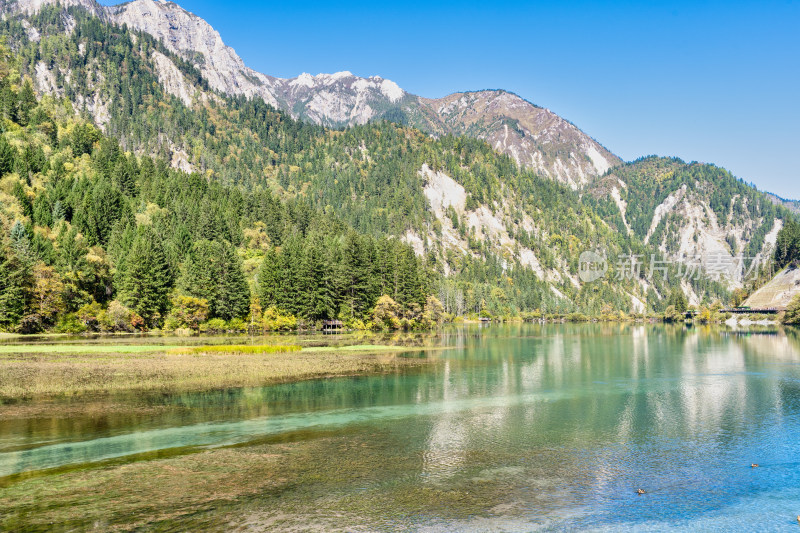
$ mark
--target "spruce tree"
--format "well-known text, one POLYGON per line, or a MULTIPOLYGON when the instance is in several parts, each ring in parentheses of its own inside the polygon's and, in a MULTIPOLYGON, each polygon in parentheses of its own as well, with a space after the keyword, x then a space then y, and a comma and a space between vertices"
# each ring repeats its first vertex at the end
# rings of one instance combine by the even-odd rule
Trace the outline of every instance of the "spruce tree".
POLYGON ((368 288, 368 269, 369 265, 365 264, 364 252, 360 238, 355 232, 351 231, 344 238, 344 243, 342 249, 342 261, 338 270, 340 287, 343 291, 344 303, 349 310, 352 317, 361 317, 370 311, 369 304, 366 300, 366 292, 368 288))
POLYGON ((283 270, 283 259, 282 254, 278 254, 274 248, 270 248, 266 253, 258 274, 258 293, 262 307, 267 308, 271 306, 279 306, 280 302, 280 297, 283 286, 283 278, 282 274, 283 270))
POLYGON ((301 263, 303 250, 303 238, 296 234, 286 239, 281 251, 282 260, 281 285, 278 297, 278 308, 295 315, 299 315, 301 311, 301 304, 302 292, 301 281, 298 275, 301 263))
POLYGON ((246 316, 249 310, 250 300, 250 292, 241 261, 231 244, 204 240, 196 242, 183 265, 178 284, 179 291, 185 295, 208 300, 211 318, 221 318, 227 320, 246 316))
POLYGON ((0 242, 0 329, 9 330, 15 327, 24 314, 32 281, 30 277, 30 270, 14 253, 6 244, 0 242))
POLYGON ((30 79, 26 79, 19 93, 16 112, 16 122, 23 126, 27 126, 29 122, 32 109, 36 106, 36 98, 30 79))
POLYGON ((125 260, 125 268, 120 285, 122 300, 125 304, 143 318, 148 326, 154 326, 158 324, 168 309, 172 277, 160 239, 149 228, 145 227, 139 229, 125 260))
POLYGON ((795 261, 800 260, 800 224, 792 220, 788 220, 777 236, 775 255, 775 260, 778 267, 782 268, 795 261))
POLYGON ((211 316, 214 317, 214 301, 216 297, 216 286, 219 269, 216 244, 206 240, 201 240, 194 243, 182 266, 177 285, 179 291, 183 294, 208 301, 211 311, 211 316))
POLYGON ((27 195, 24 187, 21 182, 16 182, 12 190, 12 195, 17 199, 20 204, 22 208, 23 213, 25 217, 32 217, 33 213, 33 207, 32 203, 30 199, 27 195))
POLYGON ((219 258, 219 270, 215 300, 212 305, 214 313, 217 317, 227 320, 244 317, 249 313, 250 299, 250 292, 249 285, 245 277, 241 260, 232 245, 226 243, 220 246, 222 252, 219 258))
POLYGON ((0 177, 14 170, 17 154, 16 150, 6 139, 3 135, 0 135, 0 177))
POLYGON ((33 249, 29 229, 20 221, 16 221, 11 231, 10 235, 11 239, 10 244, 17 258, 31 268, 37 259, 33 249))
POLYGON ((297 275, 300 288, 298 296, 298 304, 301 316, 313 320, 319 320, 332 317, 333 311, 332 283, 328 272, 330 272, 320 240, 316 239, 307 239, 301 262, 299 266, 297 275))
POLYGON ((413 250, 408 246, 402 246, 398 256, 398 272, 397 277, 398 281, 396 301, 402 306, 406 308, 412 304, 421 305, 424 303, 422 287, 419 276, 417 259, 413 250))
POLYGON ((667 301, 667 306, 673 306, 676 312, 681 313, 685 313, 688 309, 688 303, 685 295, 682 289, 676 287, 671 293, 667 301))

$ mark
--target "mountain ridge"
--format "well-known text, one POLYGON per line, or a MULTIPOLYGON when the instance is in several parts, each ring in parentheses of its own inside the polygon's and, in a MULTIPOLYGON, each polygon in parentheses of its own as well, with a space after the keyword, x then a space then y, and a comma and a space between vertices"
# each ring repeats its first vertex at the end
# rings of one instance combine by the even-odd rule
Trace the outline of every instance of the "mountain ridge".
MULTIPOLYGON (((488 271, 512 279, 510 290, 519 291, 518 272, 536 295, 527 305, 569 310, 591 308, 596 312, 601 299, 627 311, 659 307, 667 294, 664 284, 641 276, 636 283, 599 288, 582 285, 577 276, 577 259, 583 250, 604 250, 613 261, 621 254, 662 255, 679 260, 685 244, 702 243, 698 250, 726 251, 731 258, 744 248, 763 259, 769 256, 769 236, 786 214, 783 206, 765 205, 756 190, 718 168, 668 159, 612 165, 595 165, 588 153, 573 156, 572 183, 530 167, 521 169, 513 152, 512 132, 520 132, 518 138, 569 154, 583 133, 568 121, 507 91, 476 91, 427 101, 425 105, 406 109, 404 120, 378 121, 337 129, 320 127, 267 104, 263 99, 214 91, 195 63, 169 50, 162 39, 73 7, 67 13, 51 7, 40 15, 5 19, 2 26, 23 59, 22 72, 33 79, 41 92, 70 99, 76 111, 85 111, 109 135, 138 156, 158 156, 179 168, 228 185, 270 190, 281 198, 307 201, 324 212, 331 211, 360 231, 399 238, 411 244, 419 256, 429 257, 446 279, 488 271), (499 121, 491 108, 499 98, 504 110, 521 110, 518 120, 511 112, 499 121), (425 121, 441 128, 438 132, 410 127, 425 121), (691 213, 691 227, 679 224, 680 213, 691 213), (735 212, 723 209, 725 203, 735 204, 735 212), (654 174, 651 163, 665 167, 654 174)), ((382 90, 383 77, 359 78, 343 71, 337 75, 299 76, 290 87, 296 94, 323 84, 336 87, 371 82, 370 90, 382 90)), ((726 294, 719 284, 702 283, 683 287, 696 303, 726 294)), ((737 272, 732 287, 742 285, 737 272)), ((404 112, 388 106, 384 113, 404 112)))
POLYGON ((578 189, 610 168, 621 163, 620 159, 572 123, 546 109, 505 90, 489 90, 457 92, 439 99, 430 99, 408 93, 392 81, 379 76, 357 77, 347 71, 314 76, 304 73, 294 78, 279 78, 258 72, 248 67, 234 49, 225 44, 220 34, 205 20, 174 3, 161 0, 137 0, 106 8, 92 0, 6 0, 6 10, 16 5, 16 11, 31 14, 46 5, 84 8, 95 16, 148 33, 198 68, 213 89, 230 95, 257 96, 294 117, 330 127, 346 127, 384 118, 399 119, 432 134, 468 135, 487 141, 496 149, 511 156, 519 164, 578 189), (477 126, 474 120, 440 116, 435 110, 442 101, 451 102, 466 98, 471 100, 484 123, 477 126))

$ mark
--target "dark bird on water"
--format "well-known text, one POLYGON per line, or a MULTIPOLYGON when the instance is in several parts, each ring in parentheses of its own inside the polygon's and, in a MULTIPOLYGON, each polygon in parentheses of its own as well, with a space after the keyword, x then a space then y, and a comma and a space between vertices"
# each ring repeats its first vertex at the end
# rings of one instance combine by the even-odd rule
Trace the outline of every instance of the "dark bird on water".
MULTIPOLYGON (((640 489, 637 490, 637 492, 639 495, 646 494, 646 492, 645 490, 640 488, 640 489)), ((800 521, 800 516, 798 518, 800 521)))

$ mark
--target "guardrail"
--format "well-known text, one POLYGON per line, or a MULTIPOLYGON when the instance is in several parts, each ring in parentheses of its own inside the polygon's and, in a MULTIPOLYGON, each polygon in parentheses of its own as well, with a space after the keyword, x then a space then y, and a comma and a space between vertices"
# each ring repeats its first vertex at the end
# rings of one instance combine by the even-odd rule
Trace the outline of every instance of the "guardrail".
POLYGON ((720 311, 724 313, 739 314, 776 314, 782 311, 777 308, 758 308, 740 307, 738 308, 723 309, 720 311))

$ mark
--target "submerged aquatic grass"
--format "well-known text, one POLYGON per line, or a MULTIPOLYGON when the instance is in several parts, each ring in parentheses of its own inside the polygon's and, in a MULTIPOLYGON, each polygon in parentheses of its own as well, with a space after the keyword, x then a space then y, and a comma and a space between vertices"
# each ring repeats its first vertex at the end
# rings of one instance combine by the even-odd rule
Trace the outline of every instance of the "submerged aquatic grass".
POLYGON ((236 354, 262 354, 279 353, 296 352, 301 350, 301 347, 297 345, 212 345, 208 346, 198 346, 174 349, 170 352, 176 354, 209 354, 213 353, 236 354))
MULTIPOLYGON (((408 351, 411 347, 399 345, 383 345, 364 344, 360 345, 355 345, 339 346, 335 349, 341 351, 360 352, 389 352, 408 351)), ((330 351, 332 348, 325 346, 318 346, 303 348, 303 352, 319 352, 330 351)), ((428 347, 429 350, 434 348, 428 347)))
POLYGON ((145 344, 131 345, 95 344, 11 344, 7 345, 0 345, 0 354, 110 354, 115 353, 119 354, 151 352, 160 352, 180 347, 178 346, 150 345, 145 344))

